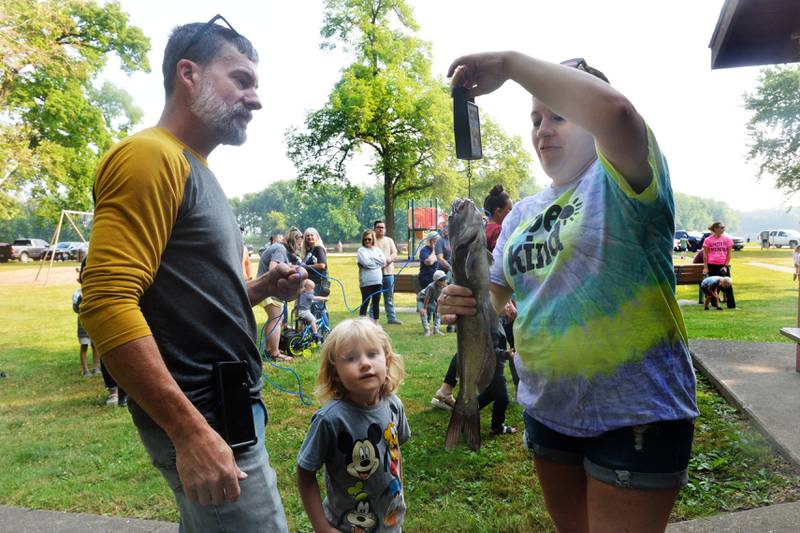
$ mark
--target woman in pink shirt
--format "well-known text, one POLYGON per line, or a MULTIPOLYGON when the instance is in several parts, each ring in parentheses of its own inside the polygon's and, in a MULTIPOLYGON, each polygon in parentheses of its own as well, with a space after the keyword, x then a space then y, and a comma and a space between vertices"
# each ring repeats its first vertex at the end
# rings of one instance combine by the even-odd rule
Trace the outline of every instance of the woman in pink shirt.
MULTIPOLYGON (((704 259, 703 263, 704 267, 703 271, 704 275, 713 276, 731 276, 730 260, 733 243, 732 239, 724 234, 725 226, 722 222, 716 221, 708 229, 713 233, 705 239, 703 243, 704 259)), ((724 290, 726 302, 729 309, 735 308, 735 301, 732 287, 724 290)))

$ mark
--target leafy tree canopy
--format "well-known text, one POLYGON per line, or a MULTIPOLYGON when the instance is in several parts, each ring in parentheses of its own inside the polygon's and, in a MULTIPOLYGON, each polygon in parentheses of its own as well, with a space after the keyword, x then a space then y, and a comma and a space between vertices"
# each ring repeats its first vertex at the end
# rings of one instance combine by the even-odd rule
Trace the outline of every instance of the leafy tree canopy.
POLYGON ((495 184, 501 184, 512 200, 517 200, 533 194, 539 190, 531 172, 531 155, 524 149, 522 139, 518 136, 510 136, 495 122, 489 116, 481 116, 481 130, 483 153, 483 159, 471 161, 471 194, 469 194, 469 181, 463 169, 467 167, 466 162, 453 160, 452 164, 463 170, 455 183, 438 184, 434 189, 438 198, 448 201, 455 197, 471 197, 477 206, 482 206, 485 198, 495 184))
POLYGON ((760 74, 758 86, 754 92, 744 96, 745 106, 753 114, 748 126, 751 142, 749 157, 760 161, 759 176, 766 174, 774 176, 778 187, 789 194, 800 191, 800 66, 784 66, 764 69, 760 74))
POLYGON ((675 228, 693 231, 705 231, 714 221, 722 221, 726 224, 728 232, 734 232, 739 229, 740 219, 740 214, 724 202, 676 192, 674 196, 675 204, 675 228))
POLYGON ((100 5, 90 0, 0 0, 0 218, 8 218, 16 212, 18 204, 14 199, 14 195, 23 194, 35 199, 38 213, 51 216, 62 208, 89 209, 91 204, 91 183, 99 157, 117 140, 126 135, 142 115, 127 93, 109 83, 98 86, 98 78, 112 53, 117 56, 124 72, 149 71, 147 54, 151 43, 141 30, 128 24, 128 17, 116 1, 100 5))
MULTIPOLYGON (((377 177, 383 191, 383 205, 388 234, 395 235, 394 208, 397 201, 410 197, 437 196, 451 199, 456 191, 466 192, 466 182, 453 155, 452 105, 447 84, 431 76, 431 53, 429 44, 415 37, 417 26, 411 9, 404 0, 325 0, 322 48, 341 46, 353 56, 353 63, 343 69, 341 77, 334 87, 325 106, 308 114, 303 129, 293 128, 287 132, 288 155, 295 163, 302 184, 307 188, 327 184, 347 184, 346 163, 355 152, 364 149, 373 155, 372 174, 377 177)), ((502 184, 528 165, 527 159, 513 160, 521 153, 513 152, 503 155, 499 146, 496 157, 478 174, 482 180, 501 178, 502 184)), ((495 134, 484 140, 488 148, 495 139, 508 140, 494 125, 486 130, 495 134)))
POLYGON ((317 229, 325 242, 341 240, 352 240, 367 224, 371 225, 370 216, 374 216, 376 206, 363 201, 366 195, 373 201, 376 197, 374 189, 368 192, 349 185, 332 185, 317 189, 304 189, 297 187, 295 180, 276 181, 260 192, 246 194, 239 198, 230 199, 230 203, 241 225, 245 227, 245 233, 259 235, 265 238, 275 232, 285 232, 293 225, 303 230, 311 225, 317 229))

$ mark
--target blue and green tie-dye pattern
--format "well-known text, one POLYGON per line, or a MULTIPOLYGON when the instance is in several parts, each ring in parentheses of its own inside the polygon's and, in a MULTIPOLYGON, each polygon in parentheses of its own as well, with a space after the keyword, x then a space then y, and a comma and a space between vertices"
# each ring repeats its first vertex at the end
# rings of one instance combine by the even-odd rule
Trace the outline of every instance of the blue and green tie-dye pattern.
POLYGON ((637 195, 602 156, 577 180, 567 186, 551 188, 518 203, 506 219, 496 250, 491 281, 512 287, 519 311, 514 331, 523 380, 518 399, 533 416, 566 433, 587 436, 625 425, 696 416, 694 378, 686 345, 686 331, 675 298, 672 265, 673 202, 667 167, 650 133, 650 161, 654 179, 647 189, 637 195), (619 388, 621 380, 640 384, 638 389, 626 384, 628 406, 609 406, 603 398, 616 396, 616 392, 604 396, 604 387, 619 388), (584 404, 589 397, 595 405, 584 404))

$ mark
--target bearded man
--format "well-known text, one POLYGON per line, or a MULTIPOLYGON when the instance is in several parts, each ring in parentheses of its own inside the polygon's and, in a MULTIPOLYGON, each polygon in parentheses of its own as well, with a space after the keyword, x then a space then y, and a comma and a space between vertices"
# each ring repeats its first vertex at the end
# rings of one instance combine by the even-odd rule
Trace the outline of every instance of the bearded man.
POLYGON ((252 305, 270 296, 286 300, 297 298, 307 274, 302 268, 281 265, 255 280, 244 282, 241 273, 242 236, 226 197, 205 159, 220 144, 242 145, 252 113, 262 107, 258 97, 257 54, 251 43, 217 15, 210 21, 175 27, 164 50, 163 70, 166 101, 159 123, 120 142, 101 161, 94 184, 95 216, 84 280, 81 316, 111 374, 130 395, 128 406, 145 448, 174 493, 183 531, 287 531, 285 515, 264 444, 266 409, 260 398, 261 370, 252 305), (251 441, 230 442, 226 415, 217 408, 227 396, 226 388, 216 386, 213 377, 223 363, 239 365, 248 389, 239 395, 238 421, 252 419, 251 441))

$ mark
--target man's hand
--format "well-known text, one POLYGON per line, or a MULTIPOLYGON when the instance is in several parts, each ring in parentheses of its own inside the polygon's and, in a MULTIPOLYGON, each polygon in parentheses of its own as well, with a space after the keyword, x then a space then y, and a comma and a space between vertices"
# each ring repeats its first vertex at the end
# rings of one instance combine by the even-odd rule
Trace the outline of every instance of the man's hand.
POLYGON ((471 290, 467 287, 451 284, 445 287, 437 301, 442 324, 455 324, 458 315, 475 315, 477 312, 477 301, 472 296, 471 290))
POLYGON ((225 442, 208 424, 203 416, 189 400, 169 373, 154 338, 149 335, 126 343, 103 354, 103 360, 107 368, 117 382, 155 422, 165 431, 176 450, 176 468, 187 498, 205 505, 237 500, 240 494, 239 481, 247 476, 239 471, 230 448, 225 442))
POLYGON ((303 283, 308 276, 307 272, 304 268, 291 266, 285 264, 281 264, 267 273, 267 289, 271 296, 284 300, 290 301, 294 300, 302 293, 303 283))
POLYGON ((252 306, 270 296, 283 300, 291 301, 296 299, 302 291, 302 287, 303 283, 308 276, 306 270, 301 267, 280 263, 266 273, 247 284, 249 298, 252 306))
POLYGON ((176 467, 186 496, 189 501, 195 501, 202 505, 220 505, 226 502, 235 502, 241 493, 239 482, 248 476, 237 467, 231 448, 212 428, 207 427, 205 431, 189 435, 183 440, 174 441, 176 453, 176 467))

